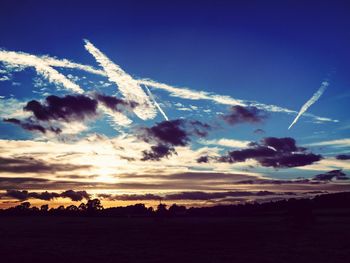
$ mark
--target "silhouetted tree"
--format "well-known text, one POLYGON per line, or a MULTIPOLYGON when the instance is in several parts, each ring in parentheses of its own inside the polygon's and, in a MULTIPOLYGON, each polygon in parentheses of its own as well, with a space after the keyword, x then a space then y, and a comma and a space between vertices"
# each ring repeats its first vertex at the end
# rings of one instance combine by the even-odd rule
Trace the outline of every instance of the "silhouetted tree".
POLYGON ((182 216, 186 214, 186 207, 184 206, 179 206, 175 204, 173 204, 173 205, 169 207, 169 214, 173 216, 182 216))
POLYGON ((62 205, 58 207, 55 209, 58 211, 64 211, 65 209, 66 208, 62 205))
POLYGON ((66 207, 66 211, 76 212, 79 211, 78 207, 74 205, 70 205, 66 207))
POLYGON ((90 214, 94 214, 98 211, 103 210, 103 207, 100 200, 98 199, 90 199, 89 201, 88 199, 87 205, 86 203, 87 209, 86 211, 90 214))
POLYGON ((79 211, 85 212, 87 209, 87 205, 85 203, 81 203, 78 207, 79 211))
POLYGON ((47 212, 49 207, 48 204, 45 204, 41 206, 40 209, 42 212, 47 212))
POLYGON ((168 210, 167 209, 166 207, 168 206, 165 204, 160 203, 157 207, 156 213, 158 213, 156 214, 160 216, 164 216, 166 215, 168 210))
POLYGON ((31 205, 30 202, 25 202, 21 203, 20 207, 24 209, 25 210, 29 209, 31 205))

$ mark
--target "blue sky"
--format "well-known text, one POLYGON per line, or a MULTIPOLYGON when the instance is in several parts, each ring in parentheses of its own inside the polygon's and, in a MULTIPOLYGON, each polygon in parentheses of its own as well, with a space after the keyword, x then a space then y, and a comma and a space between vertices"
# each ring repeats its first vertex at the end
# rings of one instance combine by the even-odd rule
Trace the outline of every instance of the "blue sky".
MULTIPOLYGON (((193 119, 209 123, 215 127, 206 138, 192 139, 189 148, 195 152, 208 147, 210 153, 223 154, 232 149, 218 143, 221 138, 243 142, 259 141, 266 137, 290 137, 295 139, 298 145, 306 147, 315 154, 322 154, 323 160, 310 166, 281 169, 274 169, 248 163, 243 167, 210 167, 209 163, 205 168, 190 164, 184 168, 186 172, 201 169, 222 172, 247 171, 256 175, 282 179, 309 178, 315 174, 340 168, 349 173, 349 161, 334 158, 340 154, 348 154, 350 146, 350 120, 349 116, 350 78, 348 72, 350 64, 350 20, 349 16, 350 4, 345 1, 309 1, 305 3, 289 1, 177 1, 173 3, 162 1, 39 1, 2 1, 0 15, 0 48, 4 51, 23 52, 37 56, 46 55, 60 60, 64 59, 101 69, 97 59, 85 48, 83 39, 87 39, 113 62, 136 80, 147 78, 174 87, 191 89, 194 93, 208 92, 214 95, 223 95, 246 102, 249 107, 259 104, 273 105, 298 112, 301 107, 320 87, 325 80, 329 85, 320 98, 306 112, 317 117, 302 116, 292 128, 287 129, 297 114, 267 111, 268 116, 264 121, 256 123, 242 123, 232 126, 222 121, 221 116, 229 113, 231 105, 211 100, 189 99, 181 95, 173 96, 167 91, 151 86, 149 88, 157 101, 170 119, 193 119), (253 133, 257 129, 262 129, 265 133, 253 133), (318 117, 329 118, 321 122, 318 117)), ((100 134, 106 140, 121 140, 121 136, 135 136, 139 127, 149 127, 165 119, 159 111, 155 117, 143 120, 134 115, 130 116, 132 124, 122 128, 103 112, 93 119, 83 123, 72 123, 61 128, 70 128, 68 135, 58 136, 30 132, 5 121, 0 124, 0 137, 5 145, 9 141, 25 142, 77 143, 100 134)), ((11 118, 26 119, 28 113, 21 113, 23 106, 30 100, 44 101, 48 95, 64 96, 72 93, 55 82, 51 83, 32 67, 20 68, 9 67, 2 59, 0 73, 1 118, 11 118)), ((106 77, 75 69, 55 68, 90 95, 95 92, 117 97, 124 97, 117 85, 106 77)), ((33 153, 7 151, 6 158, 19 156, 34 157, 33 153)), ((104 171, 108 178, 99 178, 112 183, 115 174, 104 171)), ((49 161, 42 155, 38 159, 53 162, 58 160, 56 152, 49 161)), ((159 161, 166 167, 172 167, 171 159, 159 161)), ((185 172, 170 169, 168 173, 185 172)), ((144 163, 143 169, 147 170, 149 164, 144 163)))

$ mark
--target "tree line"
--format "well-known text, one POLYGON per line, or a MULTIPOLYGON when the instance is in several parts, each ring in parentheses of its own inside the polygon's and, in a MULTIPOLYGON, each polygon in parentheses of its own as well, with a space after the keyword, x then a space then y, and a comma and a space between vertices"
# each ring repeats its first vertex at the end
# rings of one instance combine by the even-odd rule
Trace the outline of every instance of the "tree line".
POLYGON ((30 202, 24 202, 14 207, 4 209, 0 209, 0 216, 12 216, 16 215, 21 216, 31 215, 46 216, 103 216, 126 217, 195 217, 236 216, 263 215, 271 213, 284 214, 294 217, 311 217, 314 210, 322 209, 341 209, 350 215, 350 192, 337 193, 318 195, 311 199, 307 198, 300 199, 292 198, 285 200, 265 202, 266 203, 249 203, 233 205, 220 205, 208 207, 193 207, 187 208, 181 205, 173 204, 170 207, 163 203, 159 204, 155 210, 153 207, 147 207, 141 203, 127 206, 104 208, 99 199, 92 199, 78 206, 74 205, 70 205, 66 207, 62 206, 55 208, 49 208, 49 204, 45 204, 40 207, 31 206, 30 202))

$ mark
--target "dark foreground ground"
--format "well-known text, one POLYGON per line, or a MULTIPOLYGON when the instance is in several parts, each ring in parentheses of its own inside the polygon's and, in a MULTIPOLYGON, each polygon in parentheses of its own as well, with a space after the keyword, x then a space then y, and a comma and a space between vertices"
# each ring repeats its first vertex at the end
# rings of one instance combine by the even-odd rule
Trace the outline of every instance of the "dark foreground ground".
POLYGON ((219 218, 126 218, 62 217, 0 217, 0 262, 177 262, 309 262, 350 262, 350 216, 324 213, 316 216, 312 223, 300 226, 295 224, 282 216, 274 215, 249 217, 219 218))

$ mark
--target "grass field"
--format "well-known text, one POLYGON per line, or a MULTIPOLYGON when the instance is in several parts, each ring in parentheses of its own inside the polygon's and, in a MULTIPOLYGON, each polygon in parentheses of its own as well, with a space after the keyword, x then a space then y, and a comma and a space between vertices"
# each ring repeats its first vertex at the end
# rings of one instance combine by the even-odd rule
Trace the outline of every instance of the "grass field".
POLYGON ((313 223, 305 226, 296 226, 279 216, 242 217, 234 218, 104 218, 82 217, 0 217, 0 262, 7 262, 165 262, 297 262, 350 262, 350 217, 334 216, 318 215, 313 223))

